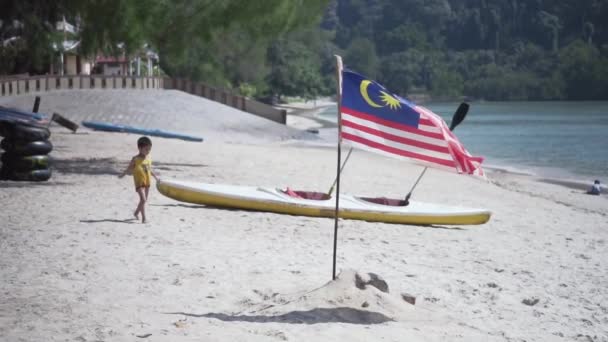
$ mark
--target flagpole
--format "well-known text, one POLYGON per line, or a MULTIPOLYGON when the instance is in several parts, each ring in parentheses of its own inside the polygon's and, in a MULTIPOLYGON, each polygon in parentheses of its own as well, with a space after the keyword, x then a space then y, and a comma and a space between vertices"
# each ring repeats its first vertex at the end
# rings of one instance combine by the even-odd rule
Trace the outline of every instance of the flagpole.
POLYGON ((341 162, 341 113, 342 91, 342 70, 343 66, 341 57, 339 55, 335 55, 336 61, 337 92, 337 105, 338 113, 337 111, 338 130, 337 153, 337 165, 336 188, 334 222, 334 230, 333 253, 332 281, 336 279, 336 265, 337 245, 338 223, 339 206, 341 162))

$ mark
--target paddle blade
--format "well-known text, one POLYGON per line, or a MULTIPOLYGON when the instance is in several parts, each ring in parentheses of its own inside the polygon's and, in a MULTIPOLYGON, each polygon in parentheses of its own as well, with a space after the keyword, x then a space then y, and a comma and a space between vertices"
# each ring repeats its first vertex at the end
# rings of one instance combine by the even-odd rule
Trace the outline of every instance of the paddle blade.
POLYGON ((449 129, 452 131, 463 121, 467 114, 469 110, 469 106, 468 104, 463 102, 459 106, 456 111, 452 119, 449 129))

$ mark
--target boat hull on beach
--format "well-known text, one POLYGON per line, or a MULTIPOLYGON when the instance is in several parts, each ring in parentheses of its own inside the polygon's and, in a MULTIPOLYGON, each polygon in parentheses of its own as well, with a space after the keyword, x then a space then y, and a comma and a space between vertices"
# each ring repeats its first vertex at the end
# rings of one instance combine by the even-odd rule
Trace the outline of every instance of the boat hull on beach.
MULTIPOLYGON (((272 188, 203 183, 174 180, 162 180, 157 183, 157 187, 160 193, 168 197, 179 201, 210 206, 270 212, 295 215, 319 217, 334 217, 335 205, 335 199, 322 193, 286 190, 272 188)), ((422 225, 473 225, 486 223, 490 219, 491 213, 485 209, 476 209, 411 201, 407 206, 402 200, 362 197, 345 194, 340 194, 339 217, 349 219, 391 223, 422 225)))

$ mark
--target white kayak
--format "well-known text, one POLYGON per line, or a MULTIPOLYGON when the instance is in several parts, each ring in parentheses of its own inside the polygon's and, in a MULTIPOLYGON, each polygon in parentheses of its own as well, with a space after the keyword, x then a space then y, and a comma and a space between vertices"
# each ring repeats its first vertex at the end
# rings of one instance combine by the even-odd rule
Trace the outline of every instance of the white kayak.
MULTIPOLYGON (((273 188, 214 184, 173 180, 162 180, 156 184, 160 193, 173 199, 184 202, 211 206, 280 213, 285 214, 321 217, 334 217, 335 207, 335 198, 319 192, 285 190, 273 188)), ((403 200, 383 198, 375 198, 355 196, 341 193, 339 199, 339 218, 381 222, 426 225, 436 224, 457 225, 470 225, 487 223, 492 213, 485 209, 476 209, 411 201, 406 206, 403 200)))

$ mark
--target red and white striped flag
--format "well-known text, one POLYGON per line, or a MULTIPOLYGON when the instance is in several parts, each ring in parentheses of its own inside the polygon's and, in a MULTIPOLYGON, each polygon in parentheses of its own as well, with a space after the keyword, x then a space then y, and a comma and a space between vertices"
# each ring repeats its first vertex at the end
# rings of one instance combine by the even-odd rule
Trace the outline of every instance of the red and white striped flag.
POLYGON ((353 146, 394 157, 412 160, 428 166, 463 173, 484 176, 481 166, 483 158, 472 156, 449 129, 444 120, 436 114, 426 108, 414 104, 398 96, 391 93, 381 85, 358 74, 345 69, 342 73, 342 96, 340 110, 340 137, 350 142, 353 146))

